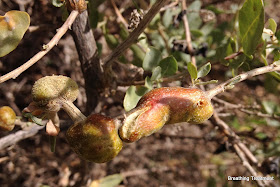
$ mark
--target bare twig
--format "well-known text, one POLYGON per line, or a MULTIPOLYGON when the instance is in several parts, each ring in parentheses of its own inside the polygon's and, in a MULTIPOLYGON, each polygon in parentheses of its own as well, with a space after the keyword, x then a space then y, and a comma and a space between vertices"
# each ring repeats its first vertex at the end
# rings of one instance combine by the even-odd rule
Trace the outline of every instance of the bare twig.
POLYGON ((179 4, 179 0, 176 0, 176 1, 169 4, 161 8, 160 11, 161 12, 165 11, 170 8, 177 6, 179 4))
POLYGON ((223 92, 228 89, 230 89, 237 83, 245 80, 252 77, 270 72, 277 71, 279 71, 280 69, 280 65, 276 65, 274 62, 273 64, 263 67, 254 69, 250 71, 243 73, 234 77, 233 78, 228 80, 212 89, 208 91, 207 92, 207 96, 208 94, 209 98, 212 98, 218 94, 223 92))
POLYGON ((268 114, 260 112, 261 111, 256 111, 256 109, 259 110, 260 108, 260 106, 255 104, 253 105, 249 105, 235 104, 230 103, 218 98, 213 98, 213 100, 224 105, 225 107, 220 110, 216 110, 219 111, 223 111, 221 110, 228 109, 236 109, 240 111, 250 115, 254 115, 259 117, 275 119, 276 120, 280 120, 280 116, 279 116, 275 114, 268 114))
POLYGON ((132 33, 131 32, 127 39, 117 46, 111 54, 104 59, 104 63, 108 70, 113 61, 117 58, 128 48, 137 40, 139 36, 144 30, 150 22, 159 11, 160 9, 168 0, 157 0, 156 2, 151 8, 140 23, 136 29, 134 29, 132 33))
POLYGON ((216 123, 221 130, 231 139, 235 141, 234 143, 236 143, 243 151, 253 164, 257 166, 258 164, 258 160, 256 158, 250 151, 241 141, 238 135, 236 135, 234 131, 222 120, 219 117, 217 112, 214 112, 213 116, 215 120, 216 123))
MULTIPOLYGON (((172 82, 176 80, 183 79, 186 74, 186 72, 180 72, 182 73, 178 73, 178 74, 163 78, 162 78, 160 82, 163 83, 163 82, 165 83, 172 82)), ((145 83, 145 81, 143 80, 141 81, 125 82, 118 81, 118 86, 124 86, 139 85, 144 85, 145 83)))
POLYGON ((127 21, 126 21, 117 7, 115 3, 115 0, 111 0, 111 3, 113 7, 116 14, 120 20, 125 26, 127 29, 128 25, 127 21))
MULTIPOLYGON (((41 130, 45 128, 45 126, 40 126, 34 123, 30 122, 25 122, 20 120, 16 120, 16 124, 19 125, 24 129, 0 138, 0 150, 1 150, 9 146, 13 145, 22 140, 26 139, 35 135, 41 130)), ((64 120, 60 120, 60 128, 62 129, 67 128, 74 122, 70 121, 64 120)))
POLYGON ((266 114, 259 111, 253 111, 245 109, 240 108, 242 109, 239 110, 245 113, 250 115, 254 115, 259 117, 268 118, 274 119, 279 121, 280 120, 280 116, 279 116, 275 114, 266 114))
POLYGON ((224 105, 225 107, 225 109, 255 109, 259 110, 261 108, 258 104, 254 103, 253 105, 248 105, 236 104, 230 103, 224 100, 220 99, 216 97, 215 97, 213 98, 212 99, 212 100, 219 103, 224 105))
POLYGON ((170 48, 168 44, 168 40, 165 35, 164 30, 163 32, 164 28, 159 24, 158 25, 158 29, 157 29, 165 44, 165 47, 169 54, 170 52, 170 48))
POLYGON ((22 140, 33 136, 38 133, 38 131, 44 128, 44 126, 39 126, 35 124, 34 124, 27 130, 22 130, 15 132, 17 133, 10 134, 0 139, 0 150, 1 150, 9 146, 13 145, 22 140))
MULTIPOLYGON (((242 162, 243 166, 247 168, 247 169, 250 173, 253 176, 257 177, 257 173, 254 169, 249 163, 244 154, 240 149, 237 144, 234 144, 233 147, 235 151, 239 157, 242 162)), ((261 180, 256 180, 257 184, 262 187, 265 186, 265 182, 261 180)))
MULTIPOLYGON (((187 18, 187 14, 185 13, 183 16, 183 20, 185 31, 185 35, 187 43, 187 47, 191 57, 191 61, 194 66, 196 66, 196 60, 194 54, 193 56, 193 51, 194 51, 192 46, 191 39, 191 35, 189 27, 188 19, 187 18)), ((186 0, 182 0, 182 11, 185 11, 186 12, 187 10, 186 0)))
MULTIPOLYGON (((253 176, 257 177, 257 173, 247 159, 249 159, 251 163, 257 167, 259 166, 257 158, 253 155, 249 149, 242 143, 238 135, 235 134, 224 121, 220 119, 217 113, 218 112, 214 112, 213 116, 218 127, 222 129, 225 134, 229 137, 230 137, 230 141, 233 143, 233 147, 235 151, 239 157, 242 162, 242 163, 252 175, 253 176)), ((269 186, 268 181, 261 181, 256 180, 257 184, 260 186, 269 186)), ((259 173, 258 177, 260 175, 259 173)))
POLYGON ((78 15, 79 14, 78 11, 73 10, 65 22, 48 44, 44 45, 44 49, 43 50, 39 52, 29 60, 21 66, 14 70, 0 77, 0 83, 2 83, 12 78, 14 79, 16 78, 22 73, 38 61, 52 49, 58 42, 61 38, 71 26, 74 21, 78 15))

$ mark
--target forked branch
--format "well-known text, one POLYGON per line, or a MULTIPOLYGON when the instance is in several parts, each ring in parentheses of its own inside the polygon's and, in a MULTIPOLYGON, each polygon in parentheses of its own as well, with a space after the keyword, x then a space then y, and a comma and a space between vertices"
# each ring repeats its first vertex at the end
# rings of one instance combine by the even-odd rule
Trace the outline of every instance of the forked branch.
POLYGON ((75 10, 73 10, 65 22, 55 35, 48 44, 44 45, 43 47, 44 49, 36 54, 32 58, 22 65, 16 69, 0 77, 0 83, 2 83, 12 78, 14 79, 16 78, 22 73, 30 67, 37 62, 51 50, 58 42, 61 38, 67 31, 69 29, 76 18, 78 16, 79 12, 75 10))

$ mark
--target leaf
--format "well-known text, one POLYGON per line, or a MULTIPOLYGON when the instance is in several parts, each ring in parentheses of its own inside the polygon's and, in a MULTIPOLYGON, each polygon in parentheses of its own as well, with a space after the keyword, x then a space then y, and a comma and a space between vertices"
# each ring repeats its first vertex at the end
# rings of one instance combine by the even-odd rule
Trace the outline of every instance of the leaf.
POLYGON ((210 71, 211 69, 211 65, 209 61, 208 63, 207 63, 200 68, 199 68, 197 76, 199 78, 206 76, 210 71))
POLYGON ((242 66, 246 59, 246 55, 242 54, 240 55, 239 55, 230 61, 230 64, 229 64, 232 69, 238 70, 238 68, 242 66))
POLYGON ((120 174, 113 174, 115 175, 110 175, 105 177, 101 179, 92 181, 92 182, 89 187, 115 187, 119 185, 123 180, 123 176, 120 174))
POLYGON ((197 79, 197 68, 190 62, 188 62, 187 65, 188 72, 190 73, 192 79, 197 79))
POLYGON ((214 84, 218 83, 218 80, 209 80, 211 81, 201 82, 196 82, 195 85, 203 85, 214 84))
POLYGON ((167 57, 163 59, 159 62, 159 66, 160 66, 162 71, 161 71, 163 76, 167 76, 174 75, 178 70, 178 65, 176 59, 172 56, 168 56, 170 57, 167 57))
POLYGON ((105 34, 105 39, 107 43, 111 50, 112 49, 113 49, 117 47, 119 43, 117 39, 114 35, 110 34, 105 34))
POLYGON ((146 55, 143 61, 143 65, 142 65, 144 70, 148 71, 152 71, 155 67, 157 67, 161 59, 162 59, 161 52, 157 49, 153 47, 150 47, 150 49, 146 55))
POLYGON ((160 79, 162 76, 161 72, 162 70, 160 66, 158 66, 153 70, 151 78, 152 81, 160 79))
POLYGON ((201 9, 201 1, 197 0, 194 1, 189 5, 188 10, 193 10, 189 12, 187 17, 188 19, 189 24, 191 27, 191 29, 198 29, 202 23, 202 21, 199 14, 199 10, 201 9))
POLYGON ((13 10, 8 12, 3 16, 0 16, 0 57, 7 55, 9 53, 15 49, 23 37, 28 28, 30 24, 30 18, 27 12, 17 11, 13 10))
POLYGON ((141 48, 135 44, 133 44, 133 46, 132 44, 130 48, 133 52, 134 60, 131 62, 135 65, 139 67, 142 67, 142 63, 145 57, 145 54, 141 48))
POLYGON ((274 33, 275 33, 277 28, 277 24, 273 18, 269 18, 268 22, 269 24, 269 29, 274 33))
POLYGON ((151 90, 153 89, 153 84, 150 78, 150 77, 147 76, 145 79, 145 86, 148 90, 147 89, 146 93, 151 90))
POLYGON ((280 60, 278 60, 274 62, 275 64, 279 66, 280 64, 280 60))
POLYGON ((239 24, 239 28, 242 46, 243 46, 244 53, 249 56, 250 55, 252 55, 256 48, 261 38, 264 26, 264 11, 263 4, 262 0, 246 0, 239 12, 239 18, 238 16, 239 24))
POLYGON ((239 75, 235 77, 230 81, 232 82, 227 83, 226 86, 229 87, 230 90, 230 86, 231 87, 235 85, 236 83, 240 82, 241 78, 241 76, 239 75))
POLYGON ((262 103, 261 103, 263 108, 267 114, 274 114, 275 110, 276 112, 277 107, 276 103, 275 103, 271 101, 262 101, 262 103))
MULTIPOLYGON (((274 61, 275 61, 279 61, 280 59, 280 51, 276 49, 274 51, 273 49, 274 61)), ((278 62, 278 64, 279 66, 280 63, 278 62)), ((275 63, 277 64, 276 62, 275 63)))
POLYGON ((52 4, 56 7, 61 7, 63 4, 64 3, 60 1, 62 0, 52 0, 52 4))
POLYGON ((62 21, 65 22, 69 16, 69 13, 66 6, 61 6, 63 7, 60 7, 62 13, 61 18, 62 16, 62 21))
POLYGON ((40 118, 35 117, 37 116, 32 115, 32 113, 29 113, 23 112, 22 115, 27 118, 29 119, 36 124, 40 126, 44 126, 46 124, 43 124, 43 120, 40 118))
POLYGON ((202 34, 201 30, 191 30, 191 33, 192 37, 198 38, 203 36, 203 32, 202 34))
POLYGON ((126 94, 124 98, 124 103, 123 101, 124 108, 126 111, 130 111, 131 109, 135 108, 137 104, 140 99, 149 89, 147 87, 143 86, 130 86, 126 92, 126 94))
POLYGON ((171 9, 167 9, 163 15, 162 20, 163 25, 167 28, 170 26, 173 20, 173 15, 171 9))

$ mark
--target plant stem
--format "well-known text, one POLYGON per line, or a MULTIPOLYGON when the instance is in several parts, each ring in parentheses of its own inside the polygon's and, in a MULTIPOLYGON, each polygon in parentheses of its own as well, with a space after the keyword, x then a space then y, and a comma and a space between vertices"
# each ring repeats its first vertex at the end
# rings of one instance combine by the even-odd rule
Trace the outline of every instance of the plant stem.
POLYGON ((232 88, 233 85, 237 83, 245 80, 252 77, 270 72, 276 71, 280 71, 280 65, 276 65, 274 62, 273 64, 259 68, 254 69, 250 71, 246 72, 236 76, 221 84, 210 90, 206 93, 210 99, 211 99, 218 94, 223 92, 228 89, 232 88))
POLYGON ((82 121, 86 119, 86 117, 72 102, 65 100, 61 100, 61 106, 64 111, 68 114, 74 123, 76 123, 82 121))
MULTIPOLYGON (((183 15, 183 21, 185 30, 185 34, 187 45, 187 47, 191 57, 191 61, 194 66, 196 67, 196 60, 194 54, 193 56, 193 51, 194 51, 192 46, 191 39, 191 35, 189 27, 189 25, 187 17, 187 12, 183 15)), ((182 0, 182 11, 187 11, 187 10, 186 0, 182 0)))
POLYGON ((168 0, 157 0, 156 2, 151 8, 140 23, 137 28, 133 30, 133 32, 129 35, 127 39, 117 46, 111 54, 104 59, 104 63, 106 67, 105 69, 108 70, 113 61, 117 58, 138 39, 139 36, 144 30, 157 13, 158 13, 163 5, 165 5, 168 0))

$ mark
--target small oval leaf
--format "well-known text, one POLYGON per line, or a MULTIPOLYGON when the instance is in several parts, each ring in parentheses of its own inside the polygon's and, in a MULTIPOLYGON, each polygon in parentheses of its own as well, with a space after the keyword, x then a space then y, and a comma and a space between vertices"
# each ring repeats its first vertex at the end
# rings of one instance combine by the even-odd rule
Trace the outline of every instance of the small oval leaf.
POLYGON ((162 76, 161 72, 162 70, 160 66, 157 66, 153 71, 152 73, 151 80, 152 81, 160 79, 162 76))
POLYGON ((192 79, 197 79, 197 68, 190 62, 188 62, 187 65, 188 72, 190 73, 192 79))
POLYGON ((197 77, 200 78, 205 76, 209 73, 211 69, 211 65, 209 61, 208 63, 207 63, 200 68, 199 68, 197 77))
POLYGON ((143 62, 143 69, 147 71, 151 71, 156 67, 157 67, 159 63, 162 58, 161 52, 157 49, 153 47, 150 47, 150 49, 146 55, 143 62))
POLYGON ((163 76, 168 76, 173 75, 177 72, 178 68, 178 65, 176 59, 172 56, 168 56, 170 57, 167 57, 163 59, 159 62, 159 66, 161 67, 162 71, 161 71, 163 76))
POLYGON ((269 24, 269 29, 272 30, 273 33, 275 33, 277 29, 277 24, 273 18, 269 18, 268 22, 269 24))
POLYGON ((117 47, 119 43, 118 40, 114 35, 110 34, 105 34, 105 39, 107 43, 111 50, 112 49, 113 49, 117 47))
POLYGON ((135 108, 135 107, 140 99, 149 89, 147 87, 141 86, 130 86, 126 92, 126 94, 124 98, 124 103, 123 101, 124 108, 126 111, 130 111, 131 109, 135 108))
POLYGON ((27 12, 17 11, 13 10, 8 12, 3 16, 0 16, 0 57, 7 55, 9 53, 15 49, 23 37, 23 36, 27 30, 30 24, 30 18, 27 12))

